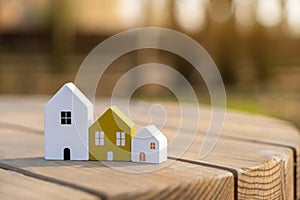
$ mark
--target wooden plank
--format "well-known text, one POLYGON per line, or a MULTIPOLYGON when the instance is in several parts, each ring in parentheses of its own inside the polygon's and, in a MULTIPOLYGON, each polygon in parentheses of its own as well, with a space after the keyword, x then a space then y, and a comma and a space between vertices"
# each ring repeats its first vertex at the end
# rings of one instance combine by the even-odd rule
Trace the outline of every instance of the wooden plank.
MULTIPOLYGON (((209 166, 217 166, 236 171, 237 175, 237 190, 239 198, 267 198, 267 197, 279 199, 293 199, 293 161, 292 151, 288 148, 278 147, 268 144, 254 144, 252 140, 238 141, 222 137, 213 151, 203 160, 199 160, 198 156, 199 144, 203 143, 203 134, 200 130, 199 135, 190 149, 182 158, 184 162, 195 162, 199 164, 205 163, 209 166)), ((43 100, 37 99, 31 100, 23 101, 22 106, 17 106, 21 104, 16 102, 10 103, 6 102, 6 108, 2 109, 9 115, 19 119, 17 121, 21 126, 28 125, 42 131, 42 121, 39 121, 42 117, 43 100), (7 107, 17 107, 20 112, 12 113, 8 111, 7 107), (24 116, 26 112, 26 118, 24 116)), ((136 116, 140 116, 139 118, 145 119, 145 108, 149 108, 146 103, 138 103, 134 105, 136 116)), ((174 113, 169 117, 167 122, 171 128, 163 130, 171 137, 174 133, 174 126, 177 119, 174 117, 175 109, 171 109, 174 113)), ((263 124, 260 119, 257 121, 258 126, 267 127, 274 123, 274 127, 279 127, 286 126, 286 123, 277 123, 277 120, 272 121, 262 118, 263 124)), ((97 102, 97 105, 101 105, 101 108, 97 110, 100 114, 102 108, 106 109, 107 102, 97 102)), ((202 119, 205 119, 206 114, 202 111, 202 119)), ((185 134, 189 134, 190 130, 185 130, 185 134)), ((243 118, 248 120, 248 116, 243 118)), ((250 117, 252 121, 255 120, 250 117)), ((242 126, 240 129, 244 130, 242 126)))
POLYGON ((22 174, 10 171, 0 169, 0 195, 2 200, 21 199, 74 199, 75 196, 78 199, 99 199, 99 197, 80 191, 59 185, 40 180, 26 176, 22 174))
MULTIPOLYGON (((294 152, 295 172, 295 189, 297 198, 300 198, 300 138, 299 131, 288 122, 273 118, 259 115, 247 115, 244 113, 230 110, 226 115, 226 121, 225 121, 222 133, 222 137, 232 140, 252 142, 253 143, 267 144, 289 148, 294 152)), ((165 108, 168 112, 168 118, 165 126, 169 128, 175 128, 175 125, 180 123, 180 111, 175 104, 165 104, 165 108)), ((209 126, 211 111, 207 107, 203 106, 201 109, 201 120, 199 124, 199 131, 204 135, 207 131, 209 126)), ((141 111, 138 113, 134 113, 133 116, 135 120, 144 119, 148 119, 140 113, 148 113, 147 110, 152 104, 148 102, 139 102, 134 105, 134 107, 141 111)), ((188 117, 192 119, 195 117, 193 109, 196 109, 191 105, 185 105, 183 106, 191 111, 188 117)), ((158 117, 161 113, 154 111, 151 112, 153 118, 158 117)), ((186 124, 183 129, 190 131, 191 124, 186 124)))
MULTIPOLYGON (((126 199, 166 199, 178 199, 179 197, 185 199, 233 199, 234 186, 233 175, 228 171, 212 168, 176 161, 168 161, 163 169, 151 173, 135 174, 121 172, 111 168, 107 167, 102 163, 97 161, 45 161, 43 158, 43 135, 20 132, 20 131, 7 130, 2 128, 0 132, 2 139, 0 142, 0 149, 1 155, 0 166, 3 164, 15 167, 19 169, 27 170, 35 174, 57 179, 69 183, 103 193, 107 198, 126 199)), ((123 168, 128 167, 139 169, 148 167, 153 168, 151 164, 146 165, 127 162, 115 162, 115 167, 123 168)))
MULTIPOLYGON (((259 144, 249 140, 235 141, 233 143, 231 138, 223 137, 218 142, 213 151, 206 158, 201 160, 202 162, 235 169, 238 173, 238 198, 250 198, 254 196, 257 198, 265 198, 265 197, 290 199, 294 199, 294 164, 293 151, 285 147, 280 148, 271 144, 259 144), (247 162, 247 160, 251 160, 251 162, 247 162), (273 174, 271 177, 269 173, 273 174)), ((181 157, 188 160, 199 161, 199 145, 203 143, 203 134, 200 133, 185 155, 181 157)), ((176 118, 176 109, 173 107, 165 110, 172 112, 168 116, 166 123, 169 130, 167 128, 163 129, 169 138, 174 138, 174 128, 181 121, 176 118), (171 121, 167 122, 171 117, 171 121)), ((146 122, 141 120, 147 118, 146 114, 151 105, 139 102, 134 105, 134 109, 132 115, 141 122, 146 122)), ((287 126, 287 124, 278 120, 266 119, 262 118, 249 117, 250 118, 260 122, 254 123, 267 128, 276 123, 275 127, 287 126), (265 122, 262 123, 260 118, 265 122)), ((206 113, 202 111, 201 116, 206 120, 206 124, 202 121, 201 125, 207 129, 209 120, 207 118, 210 113, 206 113)), ((241 126, 235 129, 236 137, 237 139, 242 131, 240 131, 248 128, 241 126)), ((187 126, 184 130, 184 134, 192 134, 192 130, 188 130, 187 126)), ((153 117, 157 117, 160 113, 156 113, 152 111, 153 117)), ((249 131, 256 133, 254 127, 249 131)), ((295 140, 299 136, 292 135, 295 140)), ((265 137, 268 138, 268 132, 266 132, 265 137)), ((105 102, 101 102, 102 107, 105 102)), ((248 117, 243 117, 248 120, 248 117)))
MULTIPOLYGON (((237 171, 237 177, 238 181, 237 186, 238 199, 250 199, 254 197, 258 199, 270 198, 271 199, 294 199, 294 190, 293 183, 294 179, 293 175, 293 160, 292 151, 286 148, 276 147, 270 145, 266 145, 243 142, 237 141, 233 141, 221 138, 209 155, 202 159, 199 159, 199 144, 203 143, 203 138, 199 137, 195 139, 194 143, 185 154, 180 157, 187 160, 197 161, 203 163, 207 163, 218 166, 226 167, 237 171)), ((168 134, 168 129, 164 132, 168 134)))

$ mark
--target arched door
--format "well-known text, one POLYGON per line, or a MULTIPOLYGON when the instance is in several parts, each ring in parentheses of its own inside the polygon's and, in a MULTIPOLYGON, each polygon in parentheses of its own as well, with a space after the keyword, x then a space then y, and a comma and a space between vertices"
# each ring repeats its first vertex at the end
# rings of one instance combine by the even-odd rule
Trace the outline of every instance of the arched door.
POLYGON ((65 148, 63 153, 64 157, 64 160, 70 160, 71 158, 70 153, 70 149, 69 148, 65 148))
POLYGON ((142 161, 146 161, 146 156, 144 152, 140 152, 139 156, 139 160, 142 161))
POLYGON ((112 151, 108 151, 107 154, 107 160, 112 161, 113 159, 113 152, 112 151))

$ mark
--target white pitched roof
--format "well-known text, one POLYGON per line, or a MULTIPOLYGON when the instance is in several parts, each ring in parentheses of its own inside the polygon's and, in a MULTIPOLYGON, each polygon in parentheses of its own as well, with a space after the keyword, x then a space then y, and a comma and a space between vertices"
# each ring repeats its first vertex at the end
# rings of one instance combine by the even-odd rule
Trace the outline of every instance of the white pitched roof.
POLYGON ((71 82, 67 83, 63 86, 66 87, 72 91, 72 93, 76 95, 80 100, 86 104, 91 104, 92 106, 92 104, 88 98, 76 87, 76 85, 71 82))
POLYGON ((59 90, 50 100, 48 103, 50 103, 54 98, 55 100, 55 97, 66 91, 70 91, 73 94, 84 104, 88 107, 92 107, 93 105, 87 97, 78 89, 74 83, 70 82, 65 84, 59 89, 59 90))
POLYGON ((149 125, 147 126, 146 126, 137 133, 136 132, 135 138, 140 139, 144 139, 153 138, 153 137, 159 142, 161 143, 160 148, 163 148, 167 146, 167 139, 165 135, 154 125, 149 125))

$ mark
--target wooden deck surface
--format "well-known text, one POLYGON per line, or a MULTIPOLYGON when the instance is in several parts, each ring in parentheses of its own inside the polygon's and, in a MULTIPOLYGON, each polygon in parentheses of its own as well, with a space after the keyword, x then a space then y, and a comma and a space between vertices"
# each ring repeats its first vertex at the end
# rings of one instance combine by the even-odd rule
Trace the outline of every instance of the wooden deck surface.
MULTIPOLYGON (((104 163, 97 161, 44 161, 43 156, 43 109, 48 97, 30 96, 1 96, 0 101, 0 132, 1 136, 0 145, 0 199, 144 199, 300 199, 300 139, 298 130, 286 122, 272 118, 239 113, 234 111, 228 111, 222 134, 213 150, 204 159, 199 159, 199 149, 203 141, 210 122, 210 109, 201 106, 201 118, 198 131, 193 143, 180 158, 175 158, 173 154, 169 154, 169 159, 159 171, 137 174, 122 172, 122 168, 140 169, 151 169, 154 165, 118 162, 114 162, 114 169, 107 167, 104 163)), ((169 139, 175 137, 175 130, 180 120, 176 104, 170 103, 163 103, 169 112, 163 131, 169 139)), ((148 109, 152 104, 148 102, 136 102, 131 105, 132 117, 134 121, 146 126, 149 122, 148 109)), ((109 105, 109 101, 96 101, 96 108, 97 118, 109 105)), ((189 136, 194 132, 186 125, 180 133, 189 136)), ((191 110, 189 118, 193 120, 193 105, 187 105, 186 108, 191 110)), ((152 111, 152 118, 160 117, 161 113, 152 111)))

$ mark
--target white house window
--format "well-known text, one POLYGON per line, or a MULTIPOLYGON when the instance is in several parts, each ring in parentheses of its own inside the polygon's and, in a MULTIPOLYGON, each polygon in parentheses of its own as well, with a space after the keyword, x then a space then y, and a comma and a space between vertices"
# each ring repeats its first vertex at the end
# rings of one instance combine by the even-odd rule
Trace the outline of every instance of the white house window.
POLYGON ((104 132, 102 131, 100 132, 96 131, 95 134, 95 145, 98 146, 100 145, 101 146, 105 145, 104 144, 104 132))
POLYGON ((61 125, 71 125, 71 111, 61 111, 61 125))
POLYGON ((116 132, 116 145, 119 146, 125 146, 125 141, 126 137, 125 139, 125 133, 123 132, 116 132))
POLYGON ((104 144, 104 132, 100 132, 100 145, 103 146, 104 144))
POLYGON ((151 142, 150 145, 150 149, 156 149, 156 146, 154 142, 151 142))

